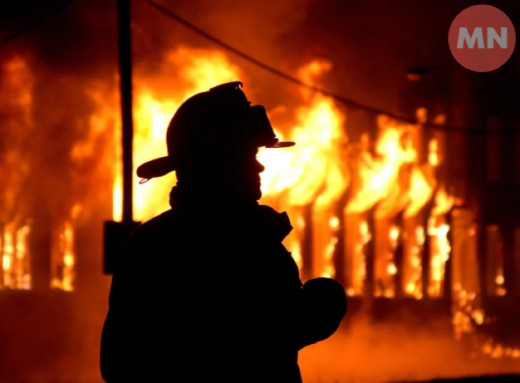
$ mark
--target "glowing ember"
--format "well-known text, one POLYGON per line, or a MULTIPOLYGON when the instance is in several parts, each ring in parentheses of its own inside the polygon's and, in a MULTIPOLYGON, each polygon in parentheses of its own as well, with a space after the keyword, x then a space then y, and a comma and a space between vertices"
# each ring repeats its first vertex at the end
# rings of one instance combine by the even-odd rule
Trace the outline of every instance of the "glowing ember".
POLYGON ((510 347, 497 343, 492 340, 488 340, 482 347, 482 353, 494 359, 501 358, 513 358, 515 359, 520 358, 520 348, 516 347, 510 347))
POLYGON ((507 291, 504 286, 505 280, 502 268, 498 268, 496 273, 495 280, 495 294, 498 296, 502 296, 506 295, 507 291))
POLYGON ((329 223, 329 227, 332 229, 337 230, 339 227, 339 218, 336 216, 334 216, 330 218, 329 223))
POLYGON ((389 262, 387 268, 387 272, 389 275, 393 275, 397 274, 397 269, 396 265, 392 262, 389 262))
POLYGON ((439 157, 439 148, 438 141, 434 138, 429 141, 428 159, 428 163, 433 166, 438 166, 440 162, 439 157))
POLYGON ((454 334, 456 339, 461 339, 464 333, 470 333, 475 331, 477 326, 482 325, 485 321, 485 316, 484 311, 480 308, 480 304, 476 293, 469 293, 463 289, 459 284, 456 284, 453 289, 455 295, 452 304, 453 316, 452 318, 454 334))

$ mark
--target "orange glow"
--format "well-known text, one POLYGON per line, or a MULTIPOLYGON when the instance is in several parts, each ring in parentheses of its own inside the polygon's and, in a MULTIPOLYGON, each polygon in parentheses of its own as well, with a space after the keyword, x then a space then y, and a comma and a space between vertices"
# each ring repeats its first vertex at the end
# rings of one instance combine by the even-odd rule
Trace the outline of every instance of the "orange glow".
MULTIPOLYGON (((436 183, 431 170, 438 162, 420 165, 417 160, 419 126, 399 123, 384 116, 378 117, 379 135, 375 144, 375 156, 370 153, 367 146, 361 143, 361 151, 349 152, 345 126, 346 118, 330 98, 307 91, 302 91, 304 102, 295 111, 295 120, 286 134, 276 131, 279 138, 295 141, 296 147, 282 150, 260 150, 258 157, 267 169, 261 174, 263 198, 275 202, 282 210, 312 204, 312 220, 313 230, 313 275, 334 276, 333 258, 338 240, 339 219, 334 212, 335 204, 350 186, 351 196, 345 210, 347 215, 362 213, 377 205, 376 218, 390 217, 402 210, 406 218, 415 216, 431 198, 436 183), (356 172, 355 184, 349 185, 352 167, 356 172)), ((210 50, 199 50, 182 47, 170 52, 163 63, 163 73, 175 67, 181 78, 175 80, 180 86, 170 87, 162 72, 152 78, 137 75, 135 82, 136 94, 135 109, 134 166, 167 153, 164 138, 169 121, 173 112, 183 100, 195 93, 206 90, 217 84, 242 78, 241 73, 221 52, 210 50), (172 96, 171 89, 178 89, 172 96), (160 96, 169 93, 168 98, 160 96)), ((134 208, 136 220, 145 220, 167 209, 168 194, 175 181, 175 173, 143 185, 135 184, 134 208)), ((407 262, 414 271, 413 276, 404 281, 404 291, 418 296, 421 265, 420 253, 423 240, 416 247, 415 253, 407 262)), ((314 60, 297 72, 302 81, 312 84, 320 76, 331 68, 331 64, 325 61, 314 60)), ((118 160, 114 191, 114 219, 121 220, 121 164, 118 160)), ((299 237, 293 233, 284 242, 299 264, 303 262, 301 244, 302 229, 299 237)), ((356 261, 358 280, 354 289, 359 294, 362 290, 365 261, 356 261)), ((390 257, 381 270, 391 279, 398 273, 398 267, 390 257)), ((396 251, 400 228, 394 226, 389 233, 389 251, 396 251)), ((354 251, 358 257, 363 257, 363 238, 367 237, 366 222, 361 220, 359 238, 361 247, 354 251)), ((429 153, 438 152, 438 145, 433 139, 429 146, 429 153)))
POLYGON ((74 222, 78 217, 82 209, 80 205, 74 205, 70 212, 69 218, 63 222, 56 225, 53 233, 51 255, 51 288, 60 289, 66 291, 74 291, 75 287, 75 279, 76 275, 75 266, 76 262, 75 249, 75 241, 74 222))
MULTIPOLYGON (((333 256, 338 242, 337 231, 339 227, 339 219, 333 211, 334 206, 348 186, 348 171, 346 166, 344 148, 347 142, 347 137, 344 129, 345 117, 331 99, 318 94, 303 92, 305 103, 296 109, 296 120, 291 129, 288 139, 296 142, 296 147, 283 150, 261 150, 258 157, 266 169, 261 175, 263 198, 282 198, 286 206, 304 206, 313 203, 312 223, 313 227, 313 266, 312 275, 334 277, 333 256)), ((307 83, 312 83, 316 77, 330 69, 330 63, 323 61, 313 61, 299 71, 300 78, 307 83)), ((285 241, 289 249, 294 243, 294 237, 298 234, 293 234, 285 241)), ((276 133, 282 139, 286 139, 280 132, 276 133)), ((299 245, 295 251, 291 249, 294 254, 298 254, 299 245)))
MULTIPOLYGON (((402 243, 406 248, 403 252, 403 294, 417 298, 422 298, 422 254, 426 234, 432 237, 431 270, 428 291, 431 296, 439 296, 444 278, 443 268, 449 254, 448 229, 443 217, 453 203, 443 188, 438 188, 433 169, 439 165, 441 156, 438 138, 431 138, 428 144, 428 162, 420 164, 418 155, 421 139, 421 126, 401 123, 384 116, 377 117, 378 133, 372 153, 368 135, 362 136, 360 143, 350 144, 347 138, 347 118, 330 98, 304 89, 301 104, 296 107, 293 122, 277 123, 277 113, 272 116, 273 126, 285 126, 284 133, 276 131, 280 139, 295 141, 296 147, 279 150, 262 149, 257 157, 266 169, 261 175, 263 197, 266 203, 273 204, 280 210, 290 210, 295 230, 284 242, 299 265, 303 267, 302 239, 307 225, 312 225, 313 261, 312 276, 335 276, 333 256, 337 249, 339 230, 355 230, 347 235, 348 256, 356 258, 348 265, 353 268, 349 294, 363 294, 366 275, 365 247, 372 239, 365 215, 372 214, 386 239, 375 242, 377 267, 389 290, 380 292, 385 296, 394 296, 395 277, 400 271, 393 254, 402 243), (427 229, 413 219, 432 198, 436 189, 435 202, 427 229), (350 196, 344 211, 345 227, 340 227, 340 220, 337 216, 336 204, 348 189, 350 196), (406 230, 389 222, 400 212, 405 220, 411 220, 406 230), (307 222, 297 207, 312 206, 312 222, 307 222), (355 214, 360 220, 353 226, 348 224, 355 214), (382 226, 381 220, 390 220, 382 226)), ((144 76, 137 71, 135 82, 134 166, 166 154, 165 135, 170 118, 182 101, 197 92, 204 91, 217 84, 242 78, 240 71, 221 51, 201 50, 179 47, 168 54, 157 74, 144 76), (179 75, 174 81, 165 74, 173 70, 179 75)), ((141 185, 135 184, 134 208, 136 220, 146 220, 168 208, 168 194, 175 181, 175 172, 166 177, 141 185)), ((315 60, 301 68, 297 76, 306 83, 313 85, 318 78, 331 69, 331 64, 325 61, 315 60)), ((121 165, 118 161, 114 190, 114 219, 121 220, 121 165)), ((418 122, 426 119, 427 110, 418 110, 418 122)))
POLYGON ((2 68, 2 80, 0 92, 0 96, 3 119, 2 128, 10 132, 9 141, 4 145, 0 165, 0 173, 3 177, 2 182, 9 187, 0 189, 0 258, 1 262, 0 277, 0 289, 32 289, 31 261, 28 237, 31 231, 32 220, 25 215, 24 201, 22 196, 26 194, 26 181, 31 171, 26 146, 33 133, 34 122, 32 117, 33 107, 33 100, 34 76, 28 64, 23 58, 16 56, 4 64, 2 68))
POLYGON ((454 206, 455 200, 453 196, 448 195, 443 185, 437 189, 438 190, 435 196, 435 205, 432 211, 432 215, 441 215, 445 214, 454 206))
POLYGON ((432 245, 431 264, 430 262, 431 272, 430 283, 428 289, 429 296, 440 296, 442 291, 442 284, 444 280, 445 265, 449 258, 449 253, 451 249, 447 236, 449 230, 449 226, 445 224, 441 224, 437 226, 433 224, 429 227, 429 235, 434 237, 434 242, 432 245))
POLYGON ((415 216, 426 203, 431 199, 435 185, 435 180, 430 176, 426 176, 425 170, 421 170, 418 166, 412 169, 409 193, 410 195, 410 203, 406 208, 404 213, 405 217, 410 217, 415 216))
POLYGON ((447 194, 444 187, 439 187, 435 197, 435 204, 432 210, 431 215, 428 220, 428 234, 431 238, 430 243, 430 274, 428 286, 428 295, 431 297, 437 297, 442 296, 446 261, 447 263, 451 250, 451 246, 448 238, 449 226, 446 222, 444 216, 452 207, 454 203, 454 198, 447 194))
POLYGON ((406 249, 404 262, 403 279, 404 293, 406 296, 410 296, 416 299, 420 299, 423 297, 422 286, 422 262, 421 255, 424 250, 423 246, 425 241, 425 234, 423 226, 417 226, 414 220, 406 223, 407 231, 408 235, 406 239, 406 249))
MULTIPOLYGON (((165 140, 167 127, 173 114, 183 101, 194 94, 208 90, 212 87, 222 83, 245 79, 236 65, 232 64, 224 54, 216 50, 193 49, 185 47, 178 47, 167 54, 160 71, 153 77, 141 75, 137 69, 134 84, 135 91, 134 124, 134 168, 145 162, 158 157, 167 155, 165 140), (179 74, 180 78, 168 75, 172 73, 179 74)), ((175 172, 145 184, 140 184, 138 179, 134 179, 134 219, 138 221, 144 221, 168 209, 168 197, 171 187, 176 183, 175 172)), ((122 218, 122 172, 121 153, 118 151, 113 192, 113 219, 119 222, 122 218)), ((116 134, 116 148, 120 149, 120 141, 121 137, 116 134)), ((120 128, 116 129, 119 135, 120 128)))
POLYGON ((373 239, 368 223, 363 215, 353 214, 345 217, 346 229, 345 227, 346 237, 346 251, 352 255, 346 258, 346 268, 348 276, 347 294, 350 296, 363 295, 366 281, 366 250, 367 246, 373 239))
MULTIPOLYGON (((134 166, 138 167, 142 163, 157 157, 167 155, 165 140, 167 127, 174 112, 184 100, 196 93, 209 90, 213 86, 243 78, 238 68, 221 52, 214 50, 191 49, 186 47, 179 47, 168 54, 162 66, 163 73, 159 73, 157 83, 153 80, 137 74, 135 81, 136 95, 134 114, 134 166), (179 73, 181 78, 173 79, 167 75, 173 71, 179 73), (167 93, 169 97, 161 97, 162 93, 167 93), (156 83, 155 87, 151 88, 150 84, 156 83)), ((135 220, 144 221, 168 209, 169 193, 172 186, 176 182, 175 172, 145 184, 139 184, 139 179, 134 181, 134 198, 135 220)))
POLYGON ((385 199, 385 203, 378 207, 377 212, 378 217, 388 216, 405 204, 401 198, 399 191, 400 187, 398 177, 400 169, 403 165, 414 163, 417 159, 417 153, 411 141, 410 132, 417 128, 413 126, 399 124, 385 116, 380 116, 378 120, 379 134, 375 149, 375 156, 371 155, 367 146, 362 147, 355 164, 359 179, 357 180, 353 196, 348 203, 346 213, 357 213, 367 211, 377 203, 385 199))
POLYGON ((495 279, 495 295, 499 296, 503 296, 506 295, 507 291, 504 286, 505 280, 503 270, 499 267, 496 272, 495 279))
POLYGON ((452 316, 454 334, 456 339, 461 339, 464 333, 470 333, 475 331, 475 327, 481 325, 485 322, 485 312, 480 308, 480 304, 477 298, 477 294, 473 292, 467 293, 459 284, 455 284, 453 289, 454 297, 452 304, 453 318, 452 316))
POLYGON ((53 273, 50 287, 67 291, 74 291, 74 266, 75 262, 74 247, 74 234, 73 227, 71 222, 66 222, 59 227, 58 231, 55 235, 53 256, 53 273))
POLYGON ((2 281, 0 288, 19 289, 30 289, 32 285, 31 269, 29 260, 28 249, 28 236, 31 230, 29 225, 18 227, 12 224, 5 227, 3 235, 0 242, 0 251, 2 263, 2 281))
POLYGON ((436 139, 432 139, 429 141, 428 160, 429 164, 433 166, 438 166, 440 161, 439 158, 439 149, 438 140, 436 139))
POLYGON ((393 275, 397 274, 397 269, 396 265, 392 262, 390 262, 387 267, 387 272, 389 275, 393 275))
MULTIPOLYGON (((325 208, 337 201, 348 185, 348 175, 342 150, 347 141, 344 129, 345 117, 331 99, 318 94, 308 94, 304 92, 307 97, 307 105, 300 107, 296 110, 296 122, 288 139, 296 142, 296 147, 288 149, 275 151, 267 149, 259 152, 259 160, 265 165, 266 169, 261 175, 262 183, 262 193, 267 197, 288 191, 288 205, 299 206, 306 205, 313 201, 316 208, 325 208)), ((311 83, 314 76, 319 75, 330 68, 330 63, 322 61, 314 61, 300 70, 299 75, 302 80, 311 83)))

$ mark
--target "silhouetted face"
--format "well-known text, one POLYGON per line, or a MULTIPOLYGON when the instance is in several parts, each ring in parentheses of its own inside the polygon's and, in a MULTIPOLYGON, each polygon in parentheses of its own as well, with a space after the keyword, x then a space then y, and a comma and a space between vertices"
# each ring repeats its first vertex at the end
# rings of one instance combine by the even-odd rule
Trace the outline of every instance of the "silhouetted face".
POLYGON ((232 193, 244 198, 256 200, 260 199, 262 195, 261 190, 261 184, 260 173, 266 168, 257 160, 256 156, 258 151, 258 147, 245 147, 232 151, 228 151, 219 162, 219 167, 217 171, 218 175, 223 187, 232 193))
POLYGON ((190 160, 184 162, 177 170, 177 176, 178 180, 195 188, 204 193, 216 194, 231 198, 255 201, 261 198, 261 188, 260 173, 266 168, 255 158, 259 149, 255 146, 247 146, 243 145, 238 147, 214 147, 210 149, 193 152, 190 160))

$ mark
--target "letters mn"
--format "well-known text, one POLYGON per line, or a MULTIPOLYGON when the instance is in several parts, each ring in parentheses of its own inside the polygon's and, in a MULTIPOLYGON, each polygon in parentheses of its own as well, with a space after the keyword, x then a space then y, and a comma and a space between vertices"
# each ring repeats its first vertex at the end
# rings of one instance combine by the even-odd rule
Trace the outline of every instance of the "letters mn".
MULTIPOLYGON (((478 27, 474 28, 473 32, 470 36, 468 29, 465 27, 460 27, 458 36, 457 49, 464 49, 464 42, 466 42, 468 48, 473 49, 476 41, 478 49, 485 49, 482 27, 478 27)), ((494 42, 496 41, 499 47, 503 49, 507 49, 507 27, 500 27, 500 36, 493 27, 487 27, 487 49, 494 49, 494 42)))

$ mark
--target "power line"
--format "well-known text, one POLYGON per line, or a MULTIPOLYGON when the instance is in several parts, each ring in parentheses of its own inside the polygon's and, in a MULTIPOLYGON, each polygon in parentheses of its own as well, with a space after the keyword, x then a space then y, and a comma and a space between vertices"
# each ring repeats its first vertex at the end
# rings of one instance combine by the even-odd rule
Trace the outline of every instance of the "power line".
POLYGON ((0 42, 0 47, 15 39, 26 32, 31 29, 36 25, 38 21, 36 19, 32 22, 27 24, 18 30, 14 32, 2 40, 0 42))
MULTIPOLYGON (((34 18, 31 22, 29 22, 22 27, 16 31, 12 33, 0 41, 0 47, 14 40, 30 30, 37 25, 43 22, 46 18, 51 15, 47 15, 44 17, 40 17, 40 15, 34 18)), ((63 3, 61 7, 58 8, 56 14, 62 11, 73 2, 76 0, 68 0, 63 3)))
MULTIPOLYGON (((157 3, 151 0, 144 0, 149 4, 167 16, 203 37, 251 63, 273 74, 297 85, 325 95, 350 107, 361 109, 374 114, 382 114, 394 119, 413 124, 417 124, 417 120, 407 116, 400 115, 357 102, 322 88, 304 82, 278 69, 259 60, 240 50, 221 40, 157 3)), ((471 129, 469 127, 457 126, 443 125, 425 122, 420 125, 426 128, 450 132, 481 133, 503 133, 505 130, 471 129)), ((511 129, 511 133, 517 130, 511 129)))

